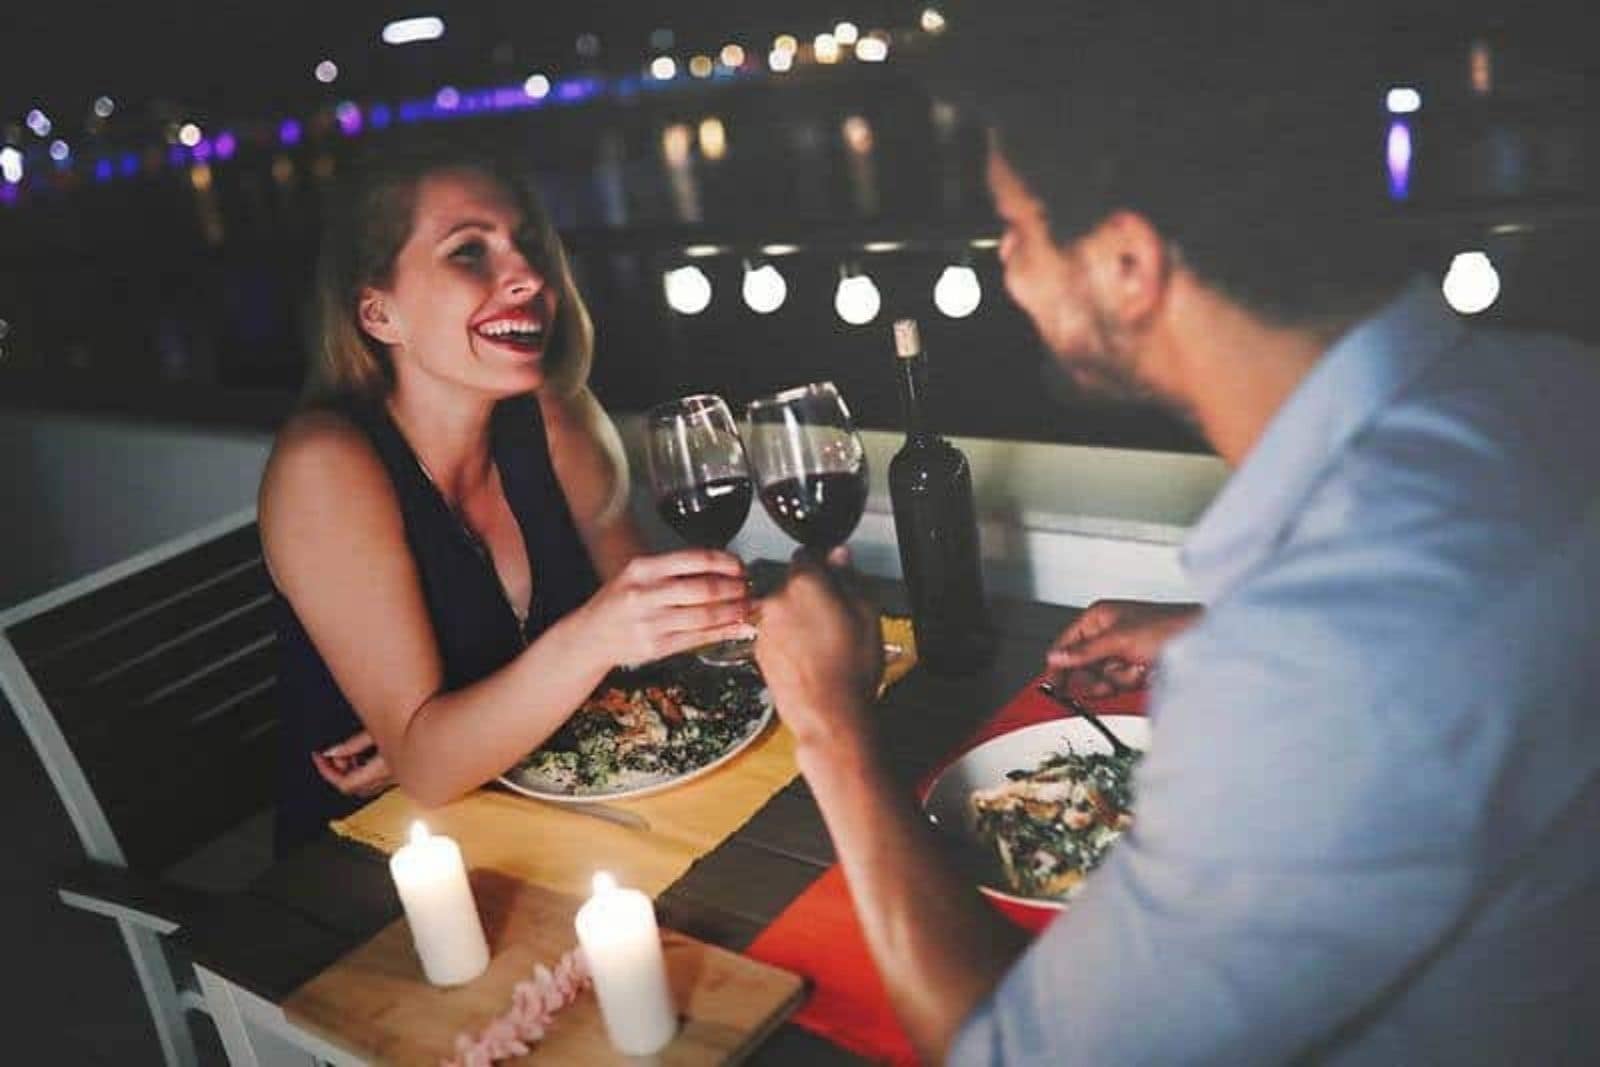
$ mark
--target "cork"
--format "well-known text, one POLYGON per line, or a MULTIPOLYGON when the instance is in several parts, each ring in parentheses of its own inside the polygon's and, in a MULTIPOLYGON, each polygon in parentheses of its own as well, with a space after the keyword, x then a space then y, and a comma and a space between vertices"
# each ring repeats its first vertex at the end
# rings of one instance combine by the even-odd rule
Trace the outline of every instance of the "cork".
POLYGON ((893 325, 896 356, 903 359, 915 357, 921 353, 919 332, 916 319, 898 319, 893 325))

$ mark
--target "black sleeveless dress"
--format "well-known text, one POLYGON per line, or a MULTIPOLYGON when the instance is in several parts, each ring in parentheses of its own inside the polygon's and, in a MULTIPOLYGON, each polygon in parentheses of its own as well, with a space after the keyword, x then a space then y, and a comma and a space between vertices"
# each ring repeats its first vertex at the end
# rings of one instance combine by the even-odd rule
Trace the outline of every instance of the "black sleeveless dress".
MULTIPOLYGON (((528 395, 501 401, 492 418, 491 447, 509 506, 523 534, 535 588, 527 620, 520 628, 485 550, 461 523, 427 475, 381 402, 347 401, 334 406, 369 437, 389 474, 401 506, 407 542, 419 571, 425 599, 441 653, 447 691, 469 685, 505 665, 552 624, 585 602, 599 586, 596 572, 578 533, 551 463, 541 412, 535 397, 528 395)), ((276 846, 280 856, 319 835, 329 820, 345 816, 366 801, 345 797, 320 778, 309 756, 360 731, 361 724, 286 599, 279 595, 281 734, 276 846)))

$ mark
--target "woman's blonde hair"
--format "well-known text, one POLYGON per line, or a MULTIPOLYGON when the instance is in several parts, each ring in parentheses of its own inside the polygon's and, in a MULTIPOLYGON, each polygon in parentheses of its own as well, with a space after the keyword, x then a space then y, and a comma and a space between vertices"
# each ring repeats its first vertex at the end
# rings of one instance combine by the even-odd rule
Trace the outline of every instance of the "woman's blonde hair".
POLYGON ((393 386, 394 368, 386 347, 361 329, 356 315, 363 288, 391 286, 396 258, 412 232, 418 190, 426 177, 453 172, 478 173, 496 182, 510 195, 539 247, 522 250, 559 293, 557 316, 546 347, 545 368, 548 388, 569 397, 586 383, 593 352, 593 324, 578 289, 563 246, 529 178, 497 158, 441 143, 426 143, 373 156, 346 184, 325 221, 316 270, 311 344, 312 364, 307 378, 306 397, 312 404, 338 397, 379 398, 393 386))

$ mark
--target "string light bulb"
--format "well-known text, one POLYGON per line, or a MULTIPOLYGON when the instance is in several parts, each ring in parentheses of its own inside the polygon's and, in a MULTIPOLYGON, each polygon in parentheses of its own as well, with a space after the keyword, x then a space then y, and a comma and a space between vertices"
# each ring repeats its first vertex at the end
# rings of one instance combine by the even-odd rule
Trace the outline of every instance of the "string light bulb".
POLYGON ((1452 308, 1461 314, 1470 315, 1484 311, 1494 303, 1499 294, 1501 286, 1499 275, 1488 255, 1480 250, 1471 250, 1455 254, 1442 283, 1443 295, 1452 308))
POLYGON ((782 274, 770 262, 755 266, 746 260, 742 289, 742 295, 748 307, 759 314, 769 314, 779 309, 787 298, 787 284, 782 274))
POLYGON ((980 306, 982 295, 981 286, 975 270, 968 264, 951 264, 945 267, 934 287, 933 297, 936 307, 947 317, 956 319, 968 317, 980 306))
POLYGON ((683 315, 697 315, 708 307, 712 297, 712 288, 708 278, 698 265, 688 264, 664 272, 663 281, 666 300, 671 309, 683 315))
POLYGON ((842 320, 851 325, 862 326, 874 321, 881 308, 881 294, 868 274, 853 271, 848 268, 841 268, 841 275, 835 296, 835 310, 842 320))

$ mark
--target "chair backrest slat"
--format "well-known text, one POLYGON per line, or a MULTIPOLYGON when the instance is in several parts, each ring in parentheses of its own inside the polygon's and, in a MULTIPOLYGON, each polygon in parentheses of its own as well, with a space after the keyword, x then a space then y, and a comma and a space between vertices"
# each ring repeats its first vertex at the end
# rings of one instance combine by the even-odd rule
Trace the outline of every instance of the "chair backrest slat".
POLYGON ((276 609, 254 522, 248 522, 63 600, 33 616, 14 620, 5 632, 129 866, 154 873, 270 804, 275 770, 277 727, 276 609))

